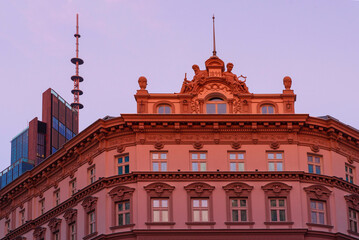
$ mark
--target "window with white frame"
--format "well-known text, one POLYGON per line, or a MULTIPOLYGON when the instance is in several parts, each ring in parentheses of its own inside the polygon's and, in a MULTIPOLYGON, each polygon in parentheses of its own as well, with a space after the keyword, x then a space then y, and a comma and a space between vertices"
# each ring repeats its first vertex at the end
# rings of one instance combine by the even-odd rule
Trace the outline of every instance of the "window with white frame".
POLYGON ((349 230, 353 232, 358 233, 358 222, 359 212, 357 210, 350 208, 349 209, 349 213, 348 211, 349 219, 349 230))
POLYGON ((88 171, 88 175, 89 183, 91 184, 95 182, 96 180, 96 169, 94 165, 93 167, 89 168, 88 171))
POLYGON ((285 222, 287 221, 286 214, 287 208, 286 203, 286 199, 284 198, 271 198, 269 199, 270 209, 270 218, 271 222, 285 222))
POLYGON ((117 205, 117 225, 120 226, 126 225, 130 224, 130 202, 128 199, 127 201, 123 201, 116 203, 117 205))
POLYGON ((25 222, 25 209, 22 209, 19 213, 19 220, 20 226, 24 224, 25 222))
POLYGON ((207 198, 193 198, 191 199, 192 215, 192 221, 195 222, 208 222, 209 220, 209 199, 207 198))
POLYGON ((76 223, 71 223, 69 226, 69 230, 70 240, 76 240, 76 235, 77 237, 76 230, 76 223))
POLYGON ((206 171, 207 169, 207 153, 205 152, 190 152, 191 159, 192 171, 206 171))
POLYGON ((310 204, 311 222, 311 223, 318 224, 326 224, 326 202, 322 201, 315 200, 311 199, 310 204))
POLYGON ((168 198, 153 198, 152 200, 151 198, 152 212, 152 221, 155 222, 168 222, 169 220, 169 202, 168 198))
POLYGON ((41 198, 43 199, 39 200, 39 205, 40 215, 44 214, 45 212, 45 198, 41 198))
POLYGON ((130 172, 129 159, 129 155, 124 155, 117 158, 117 169, 118 175, 127 174, 130 172))
POLYGON ((71 196, 77 192, 77 183, 76 179, 74 179, 70 181, 69 185, 70 189, 69 187, 70 191, 70 196, 71 196))
POLYGON ((54 192, 54 205, 57 206, 60 204, 60 190, 58 190, 54 192))
POLYGON ((311 173, 322 174, 322 161, 321 156, 310 154, 309 153, 307 157, 308 161, 308 172, 311 173))
POLYGON ((151 152, 152 170, 153 171, 167 171, 167 152, 151 152))
POLYGON ((244 152, 228 152, 228 157, 229 161, 230 171, 244 171, 245 169, 245 156, 244 152))
POLYGON ((96 232, 96 218, 95 211, 91 211, 93 212, 89 212, 88 215, 88 225, 89 227, 88 226, 89 232, 87 233, 91 234, 96 232))
POLYGON ((11 229, 11 222, 9 218, 7 221, 6 219, 5 226, 5 234, 6 234, 10 233, 11 229))
POLYGON ((346 180, 347 182, 354 183, 354 174, 355 176, 354 171, 355 171, 354 167, 351 166, 347 164, 345 166, 345 170, 346 180))
POLYGON ((230 199, 230 203, 231 221, 234 222, 247 222, 248 220, 248 203, 247 198, 232 198, 230 199))
POLYGON ((283 171, 283 152, 267 152, 268 170, 271 171, 283 171))

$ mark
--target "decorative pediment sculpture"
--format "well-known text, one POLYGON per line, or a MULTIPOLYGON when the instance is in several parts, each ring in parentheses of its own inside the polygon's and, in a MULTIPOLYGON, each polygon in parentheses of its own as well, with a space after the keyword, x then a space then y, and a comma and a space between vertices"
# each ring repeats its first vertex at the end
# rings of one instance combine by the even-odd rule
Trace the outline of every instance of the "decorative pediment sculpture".
POLYGON ((115 201, 122 201, 124 199, 129 199, 133 192, 136 189, 125 186, 119 186, 117 187, 116 187, 109 192, 110 197, 115 201))
POLYGON ((293 187, 286 184, 279 182, 271 182, 273 183, 269 183, 264 186, 262 186, 262 188, 268 195, 273 196, 287 196, 292 188, 293 187))
POLYGON ((144 188, 151 196, 158 197, 166 197, 170 196, 170 195, 175 188, 174 186, 170 186, 169 184, 160 182, 154 182, 156 183, 152 183, 144 187, 144 188))
POLYGON ((228 195, 233 196, 248 196, 251 191, 252 191, 253 187, 248 185, 248 184, 240 182, 235 182, 233 183, 228 184, 225 186, 223 186, 224 191, 225 190, 228 195))
POLYGON ((348 207, 357 210, 355 211, 359 211, 359 195, 355 194, 353 194, 345 196, 345 200, 347 201, 348 207))
POLYGON ((198 197, 202 197, 209 196, 214 189, 215 187, 210 185, 206 183, 201 182, 197 182, 188 185, 184 187, 187 192, 194 196, 198 197))
POLYGON ((304 189, 310 198, 312 198, 322 200, 327 200, 329 197, 331 193, 331 191, 325 187, 321 185, 311 185, 313 186, 305 187, 304 189))
POLYGON ((91 211, 95 209, 98 198, 97 197, 89 196, 87 197, 86 197, 82 203, 82 205, 86 212, 87 212, 91 211))
POLYGON ((42 227, 36 227, 33 233, 33 236, 35 240, 37 240, 44 239, 46 230, 46 228, 42 227))
POLYGON ((76 221, 77 215, 77 210, 75 209, 70 209, 66 210, 64 214, 64 218, 66 222, 68 225, 76 221))
POLYGON ((54 233, 60 230, 61 226, 61 221, 63 220, 58 218, 54 218, 50 220, 48 225, 50 229, 51 232, 54 233))

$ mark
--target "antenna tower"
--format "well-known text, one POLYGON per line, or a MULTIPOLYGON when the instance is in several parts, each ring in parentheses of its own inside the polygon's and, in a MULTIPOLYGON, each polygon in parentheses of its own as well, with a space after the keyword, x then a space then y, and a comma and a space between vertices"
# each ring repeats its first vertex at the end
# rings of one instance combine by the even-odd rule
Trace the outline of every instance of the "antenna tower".
POLYGON ((79 33, 79 16, 77 13, 76 18, 76 34, 75 32, 74 36, 76 39, 76 57, 72 58, 71 62, 76 65, 76 74, 70 78, 74 81, 74 89, 70 91, 74 96, 74 101, 75 102, 71 103, 71 107, 74 108, 79 114, 79 109, 81 109, 84 107, 80 102, 80 98, 79 96, 83 94, 83 92, 79 87, 79 82, 83 82, 83 78, 79 75, 79 65, 81 65, 85 62, 80 58, 79 57, 79 38, 81 37, 79 33))

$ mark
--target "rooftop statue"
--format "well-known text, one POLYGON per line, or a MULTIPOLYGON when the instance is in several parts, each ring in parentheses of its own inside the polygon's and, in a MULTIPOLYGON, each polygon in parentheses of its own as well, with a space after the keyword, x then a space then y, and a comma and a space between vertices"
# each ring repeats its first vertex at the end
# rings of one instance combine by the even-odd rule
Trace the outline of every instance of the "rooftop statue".
POLYGON ((208 74, 206 70, 200 70, 199 66, 195 64, 195 65, 192 66, 192 70, 193 69, 195 74, 192 80, 190 81, 185 78, 182 86, 181 93, 188 93, 192 92, 198 88, 198 86, 200 86, 204 84, 206 79, 208 76, 208 74))
POLYGON ((233 66, 235 66, 231 63, 228 63, 227 66, 227 71, 223 73, 223 75, 225 78, 227 83, 229 83, 234 88, 234 92, 245 93, 249 93, 248 88, 245 83, 246 81, 246 77, 245 77, 242 75, 241 74, 238 78, 236 74, 232 73, 233 66), (245 80, 243 81, 239 80, 239 78, 243 78, 245 80))

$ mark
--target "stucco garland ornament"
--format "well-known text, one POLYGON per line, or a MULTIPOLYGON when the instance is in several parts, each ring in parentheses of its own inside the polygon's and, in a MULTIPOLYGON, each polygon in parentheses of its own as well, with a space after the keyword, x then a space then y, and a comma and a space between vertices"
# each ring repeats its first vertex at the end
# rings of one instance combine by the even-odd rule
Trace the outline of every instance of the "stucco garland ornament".
POLYGON ((235 185, 233 189, 233 190, 236 194, 240 194, 243 190, 243 188, 239 185, 235 185))
POLYGON ((311 145, 311 147, 310 147, 312 151, 316 153, 320 151, 318 150, 320 150, 318 145, 311 145))
POLYGON ((124 152, 126 147, 122 145, 121 145, 117 147, 117 152, 120 153, 124 152))
POLYGON ((195 192, 198 193, 202 193, 204 190, 204 186, 199 184, 200 185, 196 185, 195 188, 195 192))
POLYGON ((271 148, 275 150, 279 148, 280 146, 279 142, 273 142, 270 144, 270 148, 271 148))
POLYGON ((193 145, 193 149, 194 148, 198 150, 203 148, 203 143, 199 142, 195 142, 193 145))
POLYGON ((232 142, 231 146, 233 149, 237 149, 236 150, 241 148, 241 143, 239 142, 232 142))
POLYGON ((316 195, 317 195, 319 199, 323 194, 323 193, 322 189, 318 188, 314 188, 316 189, 314 190, 316 195))
POLYGON ((273 185, 273 192, 276 193, 280 193, 282 190, 281 186, 277 185, 273 185))
POLYGON ((158 184, 160 185, 156 185, 155 188, 155 192, 158 193, 163 193, 164 189, 162 185, 158 184))
POLYGON ((154 145, 154 149, 155 148, 158 150, 160 150, 164 148, 164 144, 160 142, 156 142, 154 145))

